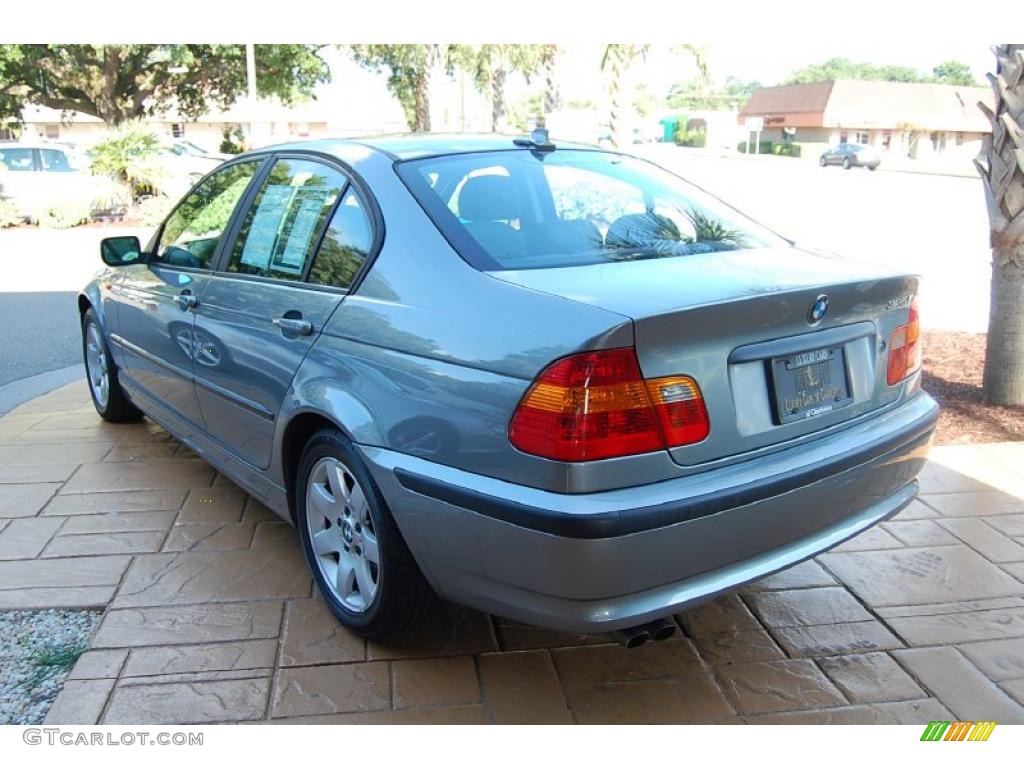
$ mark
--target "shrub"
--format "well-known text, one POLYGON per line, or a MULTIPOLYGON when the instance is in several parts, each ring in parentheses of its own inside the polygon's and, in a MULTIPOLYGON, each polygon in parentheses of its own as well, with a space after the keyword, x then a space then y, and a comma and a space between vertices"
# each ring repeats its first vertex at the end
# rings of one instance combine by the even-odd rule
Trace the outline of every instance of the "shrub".
POLYGON ((229 127, 225 127, 222 133, 222 141, 219 147, 219 151, 226 154, 239 154, 245 151, 245 136, 240 126, 236 125, 229 127))
POLYGON ((776 155, 783 156, 794 157, 798 158, 801 157, 801 145, 793 143, 786 142, 784 143, 775 143, 772 147, 772 153, 776 155))
POLYGON ((12 200, 0 200, 0 228, 12 227, 24 223, 24 219, 19 213, 17 205, 12 200))
POLYGON ((146 198, 137 205, 135 212, 135 217, 140 225, 148 227, 153 227, 158 225, 167 217, 173 205, 173 201, 165 196, 159 195, 146 198))
POLYGON ((43 208, 38 217, 40 227, 55 229, 64 229, 74 227, 90 220, 90 206, 80 201, 64 201, 43 208))
MULTIPOLYGON (((773 142, 769 140, 762 140, 758 145, 758 154, 772 154, 773 150, 773 142)), ((744 141, 739 143, 737 146, 737 150, 742 153, 747 153, 748 142, 744 141)))
POLYGON ((158 154, 159 140, 155 133, 138 125, 129 125, 115 130, 108 138, 94 146, 90 152, 92 159, 92 172, 97 175, 109 176, 128 185, 135 197, 158 191, 166 173, 158 154))
POLYGON ((675 143, 679 146, 692 147, 696 147, 701 148, 706 146, 706 131, 697 130, 689 131, 691 130, 676 131, 675 143))

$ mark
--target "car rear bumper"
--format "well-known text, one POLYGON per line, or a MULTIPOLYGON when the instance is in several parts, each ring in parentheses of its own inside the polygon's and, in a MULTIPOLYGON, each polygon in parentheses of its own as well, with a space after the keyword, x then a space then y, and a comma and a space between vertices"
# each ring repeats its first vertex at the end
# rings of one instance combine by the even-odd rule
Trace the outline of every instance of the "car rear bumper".
POLYGON ((436 591, 453 601, 517 620, 568 631, 593 632, 624 628, 675 612, 818 554, 897 513, 913 500, 939 410, 934 401, 923 392, 897 408, 820 440, 734 465, 658 483, 591 494, 559 494, 500 481, 379 448, 361 448, 413 554, 436 591))

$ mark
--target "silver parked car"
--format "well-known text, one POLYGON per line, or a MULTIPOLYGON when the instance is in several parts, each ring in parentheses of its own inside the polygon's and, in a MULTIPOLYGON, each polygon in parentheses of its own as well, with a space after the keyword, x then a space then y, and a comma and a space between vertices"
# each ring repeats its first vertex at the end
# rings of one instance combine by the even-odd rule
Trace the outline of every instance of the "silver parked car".
POLYGON ((111 238, 101 244, 106 268, 80 295, 86 365, 95 407, 110 422, 149 416, 298 529, 310 568, 324 598, 340 622, 369 637, 401 634, 426 615, 437 596, 513 619, 568 631, 620 630, 627 645, 672 634, 671 614, 811 557, 892 516, 912 502, 937 416, 936 403, 921 389, 917 278, 800 250, 679 178, 645 161, 599 149, 550 143, 542 131, 525 138, 424 135, 290 144, 241 155, 209 175, 184 198, 143 250, 135 238, 111 238))
POLYGON ((822 152, 818 164, 823 167, 830 165, 841 165, 846 171, 854 167, 866 167, 873 172, 881 165, 881 155, 876 148, 861 144, 841 143, 822 152))

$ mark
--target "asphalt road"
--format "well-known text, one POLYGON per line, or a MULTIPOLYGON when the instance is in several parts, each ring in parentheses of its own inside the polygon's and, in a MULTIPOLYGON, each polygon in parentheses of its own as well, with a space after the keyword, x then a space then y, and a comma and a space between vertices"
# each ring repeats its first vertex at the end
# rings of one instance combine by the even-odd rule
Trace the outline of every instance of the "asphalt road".
POLYGON ((70 366, 81 361, 80 336, 75 292, 71 291, 51 292, 0 293, 0 326, 3 330, 3 351, 0 355, 0 386, 34 375, 70 366))

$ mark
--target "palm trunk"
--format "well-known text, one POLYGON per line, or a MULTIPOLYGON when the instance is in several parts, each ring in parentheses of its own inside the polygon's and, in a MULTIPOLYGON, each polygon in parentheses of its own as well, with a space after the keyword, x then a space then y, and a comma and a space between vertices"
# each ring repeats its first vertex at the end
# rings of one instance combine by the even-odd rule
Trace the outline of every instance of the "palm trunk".
POLYGON ((995 112, 980 104, 992 121, 993 133, 985 141, 986 162, 977 164, 984 183, 990 221, 993 257, 990 313, 984 381, 985 402, 998 405, 1024 405, 1024 44, 1002 44, 995 48, 997 59, 996 75, 989 75, 995 92, 995 112))
POLYGON ((492 93, 492 132, 499 132, 502 128, 507 111, 505 97, 505 89, 506 71, 503 64, 500 64, 494 68, 491 85, 492 93))
POLYGON ((619 147, 619 133, 621 125, 621 106, 620 102, 622 89, 623 56, 617 45, 610 54, 610 66, 609 99, 610 103, 609 124, 612 146, 619 147))
POLYGON ((544 45, 542 57, 545 80, 545 87, 543 107, 545 116, 557 110, 562 106, 557 77, 557 64, 558 46, 553 44, 544 45))

